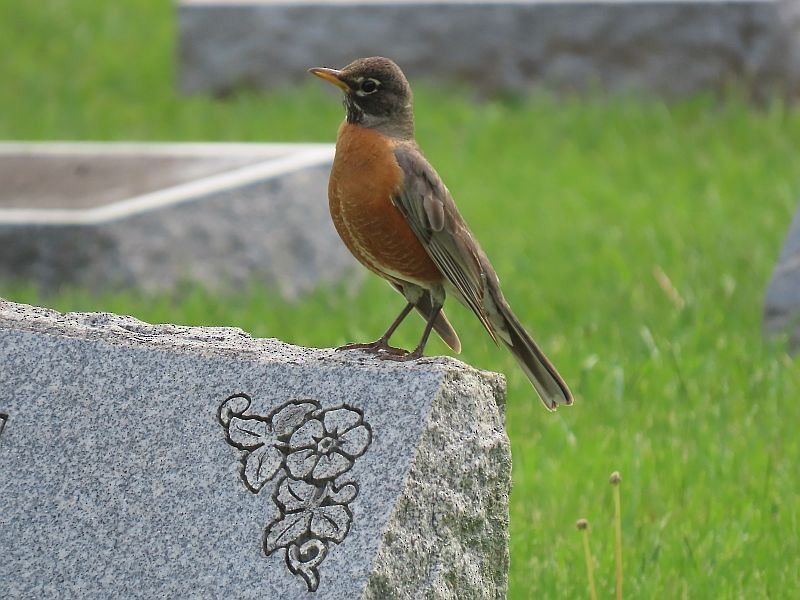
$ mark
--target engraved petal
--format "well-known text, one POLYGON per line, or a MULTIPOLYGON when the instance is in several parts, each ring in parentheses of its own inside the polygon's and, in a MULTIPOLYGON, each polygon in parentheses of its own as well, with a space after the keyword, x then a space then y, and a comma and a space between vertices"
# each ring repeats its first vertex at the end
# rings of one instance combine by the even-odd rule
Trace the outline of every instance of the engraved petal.
POLYGON ((348 408, 342 407, 343 408, 334 409, 326 411, 323 418, 326 431, 332 435, 340 435, 352 428, 361 423, 362 419, 361 415, 357 412, 348 408))
POLYGON ((338 439, 338 450, 342 451, 347 456, 354 458, 361 456, 366 450, 371 441, 371 432, 365 425, 359 425, 341 434, 338 439))
POLYGON ((354 461, 337 452, 331 452, 328 454, 319 456, 319 460, 311 473, 313 478, 319 480, 332 479, 351 468, 354 461))
POLYGON ((306 448, 316 446, 317 440, 324 437, 323 425, 318 419, 312 419, 303 425, 293 433, 289 441, 289 445, 291 449, 306 448))
POLYGON ((315 467, 320 457, 313 449, 301 449, 289 454, 286 459, 286 465, 293 478, 302 479, 309 475, 315 467))

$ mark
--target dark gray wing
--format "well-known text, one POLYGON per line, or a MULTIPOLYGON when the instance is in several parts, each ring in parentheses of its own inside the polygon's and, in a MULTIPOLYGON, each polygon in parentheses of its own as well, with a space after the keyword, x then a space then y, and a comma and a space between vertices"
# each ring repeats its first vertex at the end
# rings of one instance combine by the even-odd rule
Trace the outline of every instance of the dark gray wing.
POLYGON ((487 258, 458 212, 450 194, 435 171, 414 145, 408 144, 396 147, 395 155, 405 177, 403 188, 393 200, 436 265, 460 295, 460 299, 475 313, 493 338, 507 346, 521 366, 547 408, 553 410, 560 404, 572 404, 572 395, 563 379, 513 313, 502 294, 497 277, 487 258))
POLYGON ((483 267, 482 252, 463 219, 458 212, 452 197, 441 179, 416 146, 411 144, 402 144, 395 149, 395 155, 404 175, 403 187, 393 200, 435 264, 460 295, 462 302, 473 311, 494 339, 495 333, 485 306, 486 274, 483 267))

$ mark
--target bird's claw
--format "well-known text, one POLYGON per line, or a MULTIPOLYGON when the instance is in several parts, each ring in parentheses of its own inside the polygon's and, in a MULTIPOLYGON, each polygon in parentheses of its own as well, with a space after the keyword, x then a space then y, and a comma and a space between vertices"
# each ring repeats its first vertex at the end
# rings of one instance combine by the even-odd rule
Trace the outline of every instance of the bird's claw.
POLYGON ((385 340, 380 339, 370 343, 350 343, 336 348, 336 351, 360 350, 377 355, 382 358, 399 357, 403 357, 409 354, 407 350, 400 348, 390 346, 385 340))
POLYGON ((416 360, 422 357, 422 351, 417 350, 410 352, 406 352, 402 355, 394 354, 380 354, 378 355, 380 359, 399 362, 403 362, 416 360))

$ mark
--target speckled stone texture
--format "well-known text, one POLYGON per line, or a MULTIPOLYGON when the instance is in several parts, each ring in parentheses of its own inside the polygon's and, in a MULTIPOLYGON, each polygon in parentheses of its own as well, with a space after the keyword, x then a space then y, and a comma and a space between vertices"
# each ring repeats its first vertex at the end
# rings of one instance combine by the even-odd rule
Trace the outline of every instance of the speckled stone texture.
POLYGON ((183 91, 226 93, 240 85, 268 88, 303 81, 309 66, 340 67, 361 56, 383 55, 395 59, 414 81, 472 83, 482 90, 525 91, 542 88, 555 91, 634 90, 672 97, 737 86, 760 98, 775 92, 795 95, 800 88, 800 63, 796 60, 800 42, 786 15, 795 0, 519 0, 442 1, 312 0, 291 3, 279 0, 180 0, 179 5, 179 80, 183 91))
POLYGON ((273 339, 255 339, 238 329, 153 325, 111 314, 66 314, 0 301, 0 415, 7 415, 0 440, 0 598, 266 598, 277 599, 504 598, 506 591, 508 559, 508 495, 510 487, 510 449, 504 429, 504 381, 448 358, 423 359, 412 364, 386 363, 360 353, 294 347, 273 339))
POLYGON ((793 219, 765 296, 764 317, 764 328, 766 333, 771 334, 783 333, 788 335, 791 350, 795 352, 800 350, 800 208, 793 219))
POLYGON ((14 282, 33 283, 45 291, 56 291, 64 285, 103 291, 129 289, 160 293, 183 289, 188 283, 222 294, 237 294, 251 285, 262 285, 290 300, 323 285, 360 283, 360 268, 337 236, 328 211, 327 184, 333 153, 333 145, 285 144, 125 144, 131 151, 114 150, 121 144, 43 144, 11 144, 22 148, 18 156, 4 154, 0 143, 0 163, 14 159, 10 168, 33 171, 22 183, 36 177, 49 180, 47 187, 55 197, 41 207, 35 198, 2 198, 14 193, 15 185, 0 192, 0 286, 14 282), (110 197, 118 190, 134 189, 147 178, 159 181, 157 170, 163 169, 164 185, 90 206, 91 185, 84 195, 74 179, 90 180, 110 197), (168 181, 177 161, 204 163, 221 171, 205 175, 188 170, 188 180, 168 181), (50 163, 36 167, 46 157, 50 163), (70 170, 87 175, 74 177, 70 170))

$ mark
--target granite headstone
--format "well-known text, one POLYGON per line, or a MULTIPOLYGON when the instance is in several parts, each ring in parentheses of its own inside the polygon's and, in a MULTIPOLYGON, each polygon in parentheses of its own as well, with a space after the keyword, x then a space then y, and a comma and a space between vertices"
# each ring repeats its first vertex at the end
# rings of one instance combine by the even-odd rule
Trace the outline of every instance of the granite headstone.
POLYGON ((96 290, 127 289, 150 292, 170 292, 190 284, 232 295, 252 284, 263 285, 291 300, 323 284, 360 281, 357 265, 337 236, 328 212, 327 181, 334 152, 331 144, 128 143, 0 142, 0 284, 19 281, 51 292, 65 286, 96 290))
POLYGON ((789 335, 790 348, 796 351, 800 346, 800 210, 798 210, 793 219, 773 273, 772 278, 766 293, 764 311, 764 328, 768 334, 785 333, 789 335))
POLYGON ((341 67, 358 57, 379 54, 395 59, 413 83, 424 80, 440 85, 468 83, 486 91, 523 92, 542 89, 569 93, 601 89, 673 97, 712 91, 725 92, 731 85, 763 99, 776 92, 787 95, 800 93, 800 43, 790 17, 797 0, 524 0, 505 2, 486 0, 380 0, 307 0, 299 3, 270 0, 178 0, 178 73, 180 88, 188 93, 211 92, 225 95, 240 86, 274 88, 307 81, 306 69, 313 66, 341 67))
POLYGON ((411 364, 385 363, 362 353, 295 347, 273 339, 254 339, 238 329, 154 325, 112 314, 65 314, 0 300, 0 598, 271 598, 276 599, 503 598, 507 586, 510 450, 504 427, 504 379, 446 358, 425 359, 411 364))

